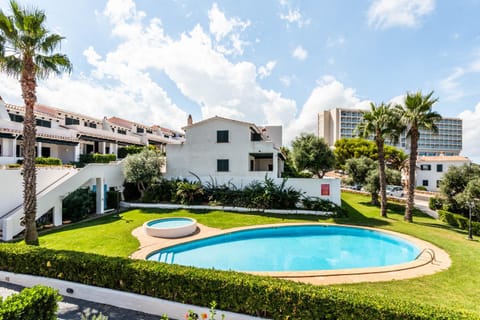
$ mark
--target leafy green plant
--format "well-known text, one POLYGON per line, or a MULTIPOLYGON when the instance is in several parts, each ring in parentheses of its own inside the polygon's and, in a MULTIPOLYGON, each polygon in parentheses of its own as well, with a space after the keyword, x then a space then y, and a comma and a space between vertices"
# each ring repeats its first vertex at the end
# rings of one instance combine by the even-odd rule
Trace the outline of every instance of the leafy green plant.
POLYGON ((140 193, 140 198, 143 198, 145 192, 149 186, 155 183, 160 179, 165 159, 161 154, 156 151, 144 148, 140 153, 130 155, 125 159, 125 163, 123 169, 126 180, 126 182, 135 183, 140 193))
POLYGON ((76 221, 82 220, 84 218, 95 210, 95 194, 87 188, 81 188, 74 191, 62 200, 62 205, 63 219, 67 220, 76 221))
POLYGON ((92 163, 108 163, 116 160, 116 155, 114 154, 102 154, 95 153, 91 154, 84 154, 80 155, 79 160, 79 162, 80 166, 84 166, 85 164, 92 163))
POLYGON ((179 182, 177 185, 177 189, 176 194, 179 198, 181 203, 184 204, 190 204, 196 202, 199 198, 201 196, 204 194, 203 188, 199 182, 194 183, 190 182, 179 182))
POLYGON ((5 320, 50 320, 57 319, 56 312, 58 307, 57 303, 62 299, 57 290, 43 286, 33 286, 35 287, 23 289, 20 293, 12 295, 3 300, 0 297, 0 319, 5 320))
POLYGON ((60 166, 62 165, 62 161, 58 158, 50 157, 37 157, 36 159, 35 157, 35 162, 37 165, 56 166, 60 166))
POLYGON ((87 314, 82 314, 81 316, 81 320, 108 320, 108 316, 106 316, 101 313, 97 314, 94 314, 90 316, 86 315, 87 314))
POLYGON ((427 191, 427 188, 424 186, 417 186, 416 185, 415 190, 422 191, 427 191))

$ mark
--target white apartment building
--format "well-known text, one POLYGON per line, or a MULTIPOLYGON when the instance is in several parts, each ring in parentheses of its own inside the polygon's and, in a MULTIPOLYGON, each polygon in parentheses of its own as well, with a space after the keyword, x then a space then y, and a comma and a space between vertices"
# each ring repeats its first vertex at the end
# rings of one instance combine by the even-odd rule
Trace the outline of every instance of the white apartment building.
POLYGON ((258 178, 262 181, 265 175, 272 178, 280 178, 284 168, 284 156, 280 150, 282 143, 282 126, 268 126, 260 127, 255 124, 216 116, 193 124, 189 117, 189 125, 183 128, 185 132, 185 143, 166 146, 167 151, 166 176, 171 177, 177 177, 190 178, 194 176, 227 178, 232 177, 258 178))
MULTIPOLYGON (((443 118, 437 124, 439 131, 436 135, 433 132, 421 130, 418 146, 418 156, 437 156, 441 155, 452 156, 459 155, 462 149, 462 120, 457 118, 443 118)), ((330 146, 334 146, 335 142, 342 138, 352 138, 357 136, 356 128, 363 118, 361 110, 342 108, 335 108, 329 110, 323 111, 318 114, 318 136, 323 138, 330 146)), ((402 134, 398 146, 409 153, 409 143, 406 134, 402 134)))
POLYGON ((434 192, 439 191, 440 183, 445 172, 447 172, 450 166, 460 166, 464 164, 470 164, 471 162, 468 157, 458 156, 425 156, 417 158, 416 179, 416 186, 422 186, 426 187, 428 191, 432 191, 434 192))
MULTIPOLYGON (((81 154, 97 153, 104 154, 118 154, 119 148, 131 145, 155 145, 164 151, 167 144, 182 143, 185 134, 158 126, 149 126, 115 117, 99 119, 82 114, 42 105, 35 105, 37 156, 60 158, 63 163, 78 161, 81 154)), ((0 98, 0 164, 14 163, 22 158, 22 146, 23 124, 25 107, 7 104, 0 98)))

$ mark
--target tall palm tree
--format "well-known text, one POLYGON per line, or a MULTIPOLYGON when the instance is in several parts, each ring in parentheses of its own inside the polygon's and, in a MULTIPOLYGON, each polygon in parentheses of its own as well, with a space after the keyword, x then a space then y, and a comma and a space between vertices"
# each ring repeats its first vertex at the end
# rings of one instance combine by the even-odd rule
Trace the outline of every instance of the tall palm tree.
POLYGON ((27 244, 38 244, 38 235, 36 229, 36 183, 35 150, 36 131, 35 126, 34 106, 36 102, 36 95, 37 79, 43 79, 52 73, 59 74, 64 71, 70 72, 72 66, 67 56, 54 52, 64 38, 57 34, 52 34, 45 28, 44 24, 46 17, 44 12, 37 9, 27 9, 19 7, 16 1, 10 0, 11 17, 6 15, 0 9, 0 70, 18 79, 21 85, 22 95, 25 105, 25 111, 23 135, 23 152, 24 160, 23 165, 25 229, 25 240, 27 244))
POLYGON ((358 125, 356 129, 359 133, 360 137, 365 138, 373 136, 375 142, 378 150, 378 160, 380 184, 381 208, 381 217, 387 217, 386 177, 385 164, 385 152, 384 148, 386 139, 393 143, 397 142, 401 130, 398 119, 390 104, 386 104, 382 103, 377 106, 372 102, 370 105, 370 111, 366 112, 362 112, 363 116, 362 120, 358 125))
POLYGON ((432 110, 433 105, 438 101, 438 98, 432 98, 433 91, 426 95, 422 95, 421 91, 414 93, 407 93, 407 96, 405 97, 404 106, 398 106, 397 109, 400 115, 400 121, 404 128, 407 136, 410 140, 410 150, 408 166, 408 193, 407 204, 404 217, 404 221, 412 222, 413 220, 414 199, 415 185, 415 173, 418 149, 418 141, 420 137, 420 130, 429 130, 434 132, 438 132, 438 128, 436 124, 441 118, 440 114, 432 110))

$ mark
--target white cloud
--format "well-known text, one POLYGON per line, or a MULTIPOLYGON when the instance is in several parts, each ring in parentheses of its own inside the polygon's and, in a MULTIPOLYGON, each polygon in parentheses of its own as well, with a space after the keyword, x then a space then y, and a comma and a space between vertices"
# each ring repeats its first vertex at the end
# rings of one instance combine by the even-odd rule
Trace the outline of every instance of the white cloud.
POLYGON ((286 87, 289 87, 290 86, 292 81, 291 77, 285 75, 279 78, 279 79, 282 84, 286 87))
POLYGON ((280 19, 287 21, 287 26, 289 26, 296 23, 299 28, 310 24, 312 20, 304 18, 302 14, 298 8, 292 9, 289 8, 287 12, 279 14, 280 19))
POLYGON ((468 155, 469 157, 474 159, 478 162, 480 158, 480 139, 477 138, 480 136, 480 126, 478 125, 480 122, 480 102, 475 107, 474 111, 466 110, 459 114, 459 116, 463 121, 463 147, 462 154, 468 155))
POLYGON ((446 96, 446 100, 454 101, 457 100, 465 95, 464 91, 461 89, 459 81, 461 77, 467 72, 462 68, 455 68, 455 70, 448 76, 440 81, 439 86, 440 88, 446 96))
POLYGON ((356 94, 355 90, 351 88, 347 88, 340 82, 331 76, 324 76, 321 80, 317 81, 317 85, 312 91, 309 97, 303 106, 301 111, 296 120, 291 123, 287 128, 287 136, 291 141, 302 132, 317 133, 317 116, 320 111, 328 110, 336 107, 346 108, 367 109, 369 105, 370 101, 366 100, 361 100, 356 94))
POLYGON ((435 0, 375 0, 369 8, 367 15, 369 25, 377 29, 385 29, 396 26, 413 27, 419 26, 423 17, 431 13, 435 7, 435 0))
POLYGON ((277 62, 273 60, 270 61, 269 60, 265 66, 260 66, 258 69, 258 74, 260 78, 261 79, 265 78, 271 75, 272 72, 275 67, 277 62))
POLYGON ((225 15, 219 8, 217 3, 213 3, 212 8, 208 11, 209 23, 209 30, 214 36, 218 47, 222 53, 229 54, 243 54, 244 46, 248 43, 240 39, 240 35, 246 28, 250 26, 250 21, 242 21, 239 17, 227 18, 225 15))
POLYGON ((335 37, 328 37, 327 39, 326 46, 328 47, 332 47, 341 46, 345 44, 345 38, 342 36, 339 36, 335 37))
POLYGON ((306 59, 308 55, 308 53, 302 46, 298 46, 293 50, 292 55, 293 57, 297 59, 302 61, 306 59))

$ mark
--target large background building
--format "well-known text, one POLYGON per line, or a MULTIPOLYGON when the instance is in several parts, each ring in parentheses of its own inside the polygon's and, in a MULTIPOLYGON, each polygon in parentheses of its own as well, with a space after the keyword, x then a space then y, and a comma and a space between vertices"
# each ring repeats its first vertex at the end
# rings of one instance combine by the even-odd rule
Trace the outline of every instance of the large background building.
MULTIPOLYGON (((418 148, 418 156, 437 156, 441 155, 450 156, 454 156, 459 155, 462 149, 462 120, 457 118, 444 118, 437 123, 439 131, 436 135, 433 132, 421 130, 418 148)), ((340 108, 336 108, 318 113, 318 136, 323 138, 330 146, 334 146, 335 142, 342 138, 352 138, 358 136, 355 129, 362 119, 362 110, 340 108)), ((409 153, 409 143, 406 134, 402 134, 398 146, 409 153)))

